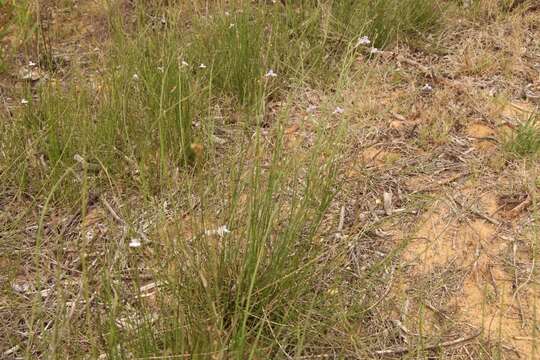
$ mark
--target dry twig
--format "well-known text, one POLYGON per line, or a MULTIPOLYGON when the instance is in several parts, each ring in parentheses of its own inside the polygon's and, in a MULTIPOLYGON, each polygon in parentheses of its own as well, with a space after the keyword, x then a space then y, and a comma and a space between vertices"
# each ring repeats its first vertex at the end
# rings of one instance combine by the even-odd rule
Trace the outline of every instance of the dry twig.
MULTIPOLYGON (((423 350, 431 350, 444 347, 448 347, 458 345, 469 341, 477 337, 482 333, 479 330, 478 332, 466 337, 462 337, 457 339, 436 344, 429 345, 423 348, 423 350)), ((392 349, 386 349, 375 351, 376 355, 393 355, 406 353, 414 349, 408 347, 400 347, 392 349)))

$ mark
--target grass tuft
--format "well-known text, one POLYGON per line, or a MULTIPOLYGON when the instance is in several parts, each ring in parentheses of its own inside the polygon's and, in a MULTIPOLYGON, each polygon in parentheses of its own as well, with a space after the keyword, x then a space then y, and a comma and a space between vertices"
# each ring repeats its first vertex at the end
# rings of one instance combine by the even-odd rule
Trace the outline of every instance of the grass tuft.
POLYGON ((538 114, 533 114, 524 122, 522 122, 508 138, 505 143, 505 147, 506 151, 513 155, 520 157, 529 157, 538 155, 540 151, 540 129, 538 126, 538 114))

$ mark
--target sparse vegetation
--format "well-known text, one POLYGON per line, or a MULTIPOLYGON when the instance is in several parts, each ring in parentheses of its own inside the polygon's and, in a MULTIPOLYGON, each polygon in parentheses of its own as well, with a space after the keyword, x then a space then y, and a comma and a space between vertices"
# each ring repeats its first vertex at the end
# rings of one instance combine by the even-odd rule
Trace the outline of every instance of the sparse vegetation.
POLYGON ((0 15, 0 193, 0 353, 2 358, 163 359, 468 358, 513 358, 514 354, 536 357, 538 325, 535 303, 537 298, 536 159, 521 163, 518 158, 538 153, 540 138, 529 100, 518 99, 519 85, 531 79, 540 44, 531 30, 540 23, 540 13, 531 5, 433 0, 165 1, 0 1, 5 12, 0 15), (496 129, 524 114, 529 117, 501 144, 496 129), (498 99, 512 96, 519 114, 502 108, 498 99), (489 160, 506 152, 517 155, 492 168, 489 160), (509 56, 517 43, 524 49, 520 56, 509 56), (504 32, 512 41, 495 37, 504 32), (511 190, 500 195, 498 186, 511 190))

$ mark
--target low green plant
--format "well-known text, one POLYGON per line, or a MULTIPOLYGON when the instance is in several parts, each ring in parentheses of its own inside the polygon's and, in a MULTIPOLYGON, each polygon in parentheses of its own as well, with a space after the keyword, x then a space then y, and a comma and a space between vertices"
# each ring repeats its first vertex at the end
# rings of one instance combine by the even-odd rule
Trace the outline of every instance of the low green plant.
POLYGON ((524 122, 518 125, 514 132, 511 133, 505 140, 504 146, 506 151, 515 156, 522 157, 529 157, 538 155, 540 151, 540 129, 538 126, 538 114, 531 114, 531 116, 524 122))

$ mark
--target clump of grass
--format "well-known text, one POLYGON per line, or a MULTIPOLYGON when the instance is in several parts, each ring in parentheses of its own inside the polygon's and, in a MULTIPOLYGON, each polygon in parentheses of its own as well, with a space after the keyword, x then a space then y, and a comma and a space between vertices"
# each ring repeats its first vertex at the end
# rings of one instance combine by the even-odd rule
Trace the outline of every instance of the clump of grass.
POLYGON ((264 29, 260 21, 260 15, 257 10, 247 7, 243 12, 234 12, 228 15, 219 14, 210 21, 204 20, 197 26, 192 43, 186 48, 187 60, 195 66, 207 67, 205 74, 211 81, 212 86, 216 92, 223 94, 229 94, 235 97, 242 106, 256 106, 262 97, 263 87, 263 76, 266 69, 272 66, 266 58, 268 45, 263 33, 264 29))
POLYGON ((134 160, 142 171, 142 176, 147 178, 147 182, 155 182, 155 175, 159 176, 159 182, 162 186, 166 177, 177 167, 184 167, 192 165, 195 159, 191 146, 195 139, 193 124, 195 120, 205 110, 208 94, 204 84, 197 79, 190 67, 184 65, 176 48, 176 39, 166 36, 158 40, 151 36, 149 40, 144 35, 133 40, 127 40, 126 46, 120 49, 113 68, 118 69, 112 71, 108 89, 109 94, 103 107, 103 128, 97 131, 108 137, 106 151, 110 151, 116 148, 124 155, 134 160))
POLYGON ((461 2, 466 8, 464 15, 472 18, 476 20, 493 20, 503 18, 515 11, 519 11, 521 9, 527 9, 528 6, 533 3, 529 1, 515 0, 477 0, 475 1, 471 1, 461 2))
MULTIPOLYGON (((38 291, 31 321, 33 332, 26 345, 27 354, 40 353, 58 357, 77 356, 83 353, 112 358, 188 355, 192 358, 208 358, 209 354, 221 359, 272 358, 316 355, 335 345, 334 334, 328 329, 347 328, 346 318, 360 319, 363 297, 358 297, 350 314, 334 296, 337 288, 350 286, 340 272, 348 258, 346 246, 333 249, 338 255, 328 256, 326 242, 321 239, 320 227, 336 190, 336 163, 338 135, 321 130, 317 142, 309 153, 288 158, 281 143, 282 131, 274 127, 273 146, 264 145, 260 137, 247 148, 253 159, 251 165, 241 156, 229 160, 225 167, 186 177, 183 192, 175 195, 179 202, 195 193, 201 200, 200 209, 193 212, 191 220, 171 223, 166 214, 161 214, 163 221, 155 223, 155 230, 140 248, 128 248, 125 238, 109 241, 99 250, 97 243, 81 241, 81 259, 90 256, 94 270, 89 272, 82 264, 83 299, 90 306, 76 309, 78 316, 73 319, 65 300, 70 297, 71 285, 62 281, 64 270, 56 266, 52 276, 48 270, 43 273, 43 279, 54 277, 55 288, 46 303, 42 303, 38 291), (151 296, 140 289, 148 283, 148 275, 154 283, 151 296), (208 231, 224 223, 230 231, 219 233, 208 231), (106 255, 95 258, 95 251, 104 251, 106 255), (213 204, 222 204, 217 215, 213 204), (180 229, 193 228, 191 235, 180 229), (80 340, 77 350, 69 347, 80 340)), ((65 256, 66 239, 54 237, 56 245, 49 254, 58 265, 65 256)))
MULTIPOLYGON (((332 264, 324 260, 324 246, 316 241, 318 228, 333 196, 335 168, 325 161, 322 167, 313 162, 302 184, 290 175, 296 173, 277 145, 270 159, 262 153, 269 151, 256 144, 254 149, 256 162, 251 169, 237 168, 233 170, 248 177, 230 184, 230 193, 224 193, 230 206, 225 211, 225 222, 232 232, 219 236, 205 235, 204 227, 191 241, 176 231, 155 240, 158 261, 151 264, 161 284, 154 307, 131 301, 122 305, 110 296, 115 290, 103 293, 103 300, 119 312, 109 312, 102 322, 103 332, 117 335, 109 338, 105 348, 109 356, 121 353, 142 357, 160 354, 188 354, 202 358, 210 353, 219 358, 271 358, 285 351, 295 356, 301 355, 307 346, 325 342, 322 338, 326 327, 337 320, 330 315, 336 311, 335 304, 318 298, 328 285, 319 283, 326 267, 331 268, 332 264), (118 318, 125 317, 135 309, 137 316, 128 330, 116 325, 118 318), (262 171, 259 163, 264 158, 270 161, 268 171, 262 171), (295 189, 291 196, 284 196, 285 188, 295 189)), ((203 191, 220 184, 212 184, 213 179, 209 178, 200 187, 203 191)), ((328 144, 323 144, 321 149, 327 149, 328 144)))
MULTIPOLYGON (((10 177, 24 179, 26 190, 33 193, 44 184, 52 184, 70 167, 76 164, 74 156, 79 155, 102 168, 101 174, 127 179, 129 183, 147 192, 154 192, 167 184, 170 174, 178 168, 188 168, 195 163, 195 155, 191 145, 198 140, 193 130, 193 123, 206 109, 209 87, 180 61, 175 42, 170 38, 159 39, 142 36, 134 39, 123 39, 121 45, 112 53, 100 83, 100 91, 97 96, 90 96, 96 91, 86 81, 61 87, 52 83, 38 88, 36 99, 20 109, 20 121, 15 122, 2 136, 11 149, 8 161, 16 161, 11 166, 19 169, 10 177), (18 157, 22 148, 27 148, 27 157, 18 157), (26 136, 30 143, 21 140, 26 136)), ((29 90, 25 98, 31 99, 36 90, 29 90)))
POLYGON ((505 146, 506 151, 515 156, 522 157, 526 157, 537 156, 540 151, 540 129, 538 126, 538 114, 532 114, 526 121, 520 124, 510 136, 506 139, 505 146))
POLYGON ((362 0, 360 1, 333 1, 332 6, 332 14, 334 21, 334 30, 339 37, 340 42, 350 43, 361 34, 371 37, 374 46, 381 48, 398 39, 405 39, 409 36, 422 33, 433 29, 441 14, 440 4, 429 0, 378 0, 374 1, 362 0))
MULTIPOLYGON (((67 169, 75 164, 73 157, 78 152, 84 150, 91 140, 90 134, 87 130, 89 112, 89 96, 85 91, 74 87, 69 87, 67 91, 52 84, 37 89, 41 101, 30 100, 21 112, 21 116, 5 135, 15 159, 5 159, 12 162, 8 165, 11 170, 11 179, 15 181, 22 191, 43 195, 47 188, 57 181, 67 169)), ((77 190, 68 186, 64 190, 64 195, 73 194, 72 190, 77 190)), ((26 99, 31 99, 32 95, 29 90, 26 99)), ((9 176, 4 172, 2 176, 9 176)))

